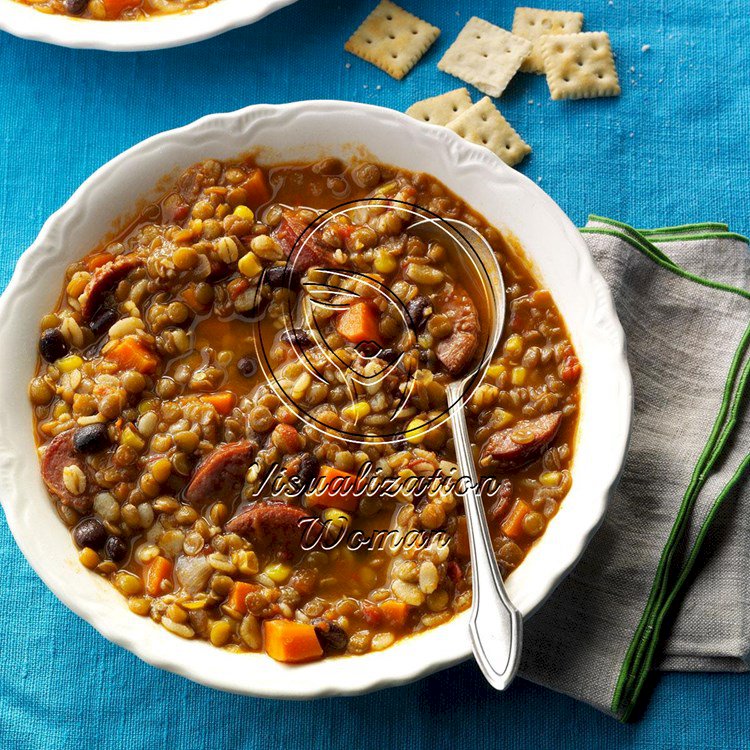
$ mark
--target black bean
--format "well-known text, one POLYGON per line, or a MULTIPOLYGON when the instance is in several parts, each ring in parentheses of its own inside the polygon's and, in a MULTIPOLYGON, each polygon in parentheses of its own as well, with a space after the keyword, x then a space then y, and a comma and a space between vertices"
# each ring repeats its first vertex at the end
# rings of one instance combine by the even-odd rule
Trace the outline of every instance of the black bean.
POLYGON ((105 546, 105 552, 108 557, 115 562, 121 562, 126 558, 129 551, 129 546, 121 537, 111 536, 107 540, 105 546))
POLYGON ((369 340, 360 342, 355 349, 363 356, 367 358, 371 358, 379 354, 381 350, 380 345, 371 340, 369 340))
POLYGON ((116 311, 111 308, 104 307, 96 313, 89 323, 89 328, 97 339, 106 332, 117 321, 119 317, 116 311))
POLYGON ((76 429, 73 438, 74 447, 79 453, 86 454, 98 453, 110 446, 110 440, 107 426, 102 423, 96 423, 76 429))
POLYGON ((87 8, 90 0, 65 0, 64 6, 67 13, 73 15, 81 15, 87 8))
POLYGON ((107 537, 107 533, 102 523, 97 518, 86 518, 78 523, 73 531, 73 538, 76 545, 80 548, 87 547, 98 551, 105 544, 107 537))
POLYGON ((237 362, 237 368, 241 375, 247 378, 253 377, 257 371, 257 362, 255 358, 250 356, 242 356, 237 362))
POLYGON ((428 298, 424 296, 417 296, 408 303, 407 310, 411 319, 412 324, 415 331, 419 331, 432 313, 432 305, 428 298))
POLYGON ((318 641, 325 652, 335 652, 340 653, 346 650, 348 643, 348 637, 345 631, 339 625, 324 618, 317 618, 313 622, 318 641))
POLYGON ((313 340, 307 332, 299 329, 290 329, 283 332, 279 340, 290 345, 295 344, 300 348, 307 348, 313 344, 313 340))
POLYGON ((313 453, 304 453, 300 459, 296 476, 297 476, 299 484, 308 488, 319 475, 320 463, 313 453))
POLYGON ((419 359, 420 363, 432 368, 437 367, 437 359, 435 353, 431 350, 423 349, 419 349, 419 359))
POLYGON ((39 343, 39 350, 42 357, 49 362, 53 362, 69 354, 70 348, 61 331, 56 328, 48 328, 41 335, 39 343))
POLYGON ((396 361, 400 355, 398 351, 392 348, 385 348, 387 349, 382 349, 378 355, 379 358, 390 364, 396 361))
POLYGON ((277 288, 286 287, 293 291, 297 291, 300 287, 301 275, 298 270, 287 266, 276 266, 266 270, 264 280, 272 289, 277 288))

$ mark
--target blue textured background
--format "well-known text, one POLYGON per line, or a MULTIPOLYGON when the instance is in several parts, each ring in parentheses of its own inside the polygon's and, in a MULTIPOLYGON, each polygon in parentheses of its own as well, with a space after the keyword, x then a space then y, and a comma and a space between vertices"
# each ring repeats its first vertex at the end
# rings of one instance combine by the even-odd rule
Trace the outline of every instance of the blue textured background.
MULTIPOLYGON (((103 639, 54 599, 25 562, 0 518, 0 748, 235 748, 485 747, 624 748, 746 748, 750 731, 749 675, 669 675, 660 681, 644 721, 626 727, 572 700, 519 680, 506 695, 494 695, 469 663, 414 684, 363 697, 298 704, 243 698, 214 692, 148 666, 103 639)), ((343 43, 376 1, 332 2, 303 0, 258 24, 188 48, 158 52, 120 55, 59 49, 0 35, 0 279, 5 285, 17 256, 30 244, 45 220, 95 168, 142 138, 208 114, 259 102, 280 102, 309 98, 341 98, 404 108, 414 100, 461 85, 435 68, 439 58, 472 13, 509 28, 515 3, 501 0, 437 2, 404 0, 403 5, 442 28, 442 37, 402 83, 344 52, 343 43)), ((641 226, 723 219, 739 232, 748 233, 748 145, 750 141, 747 58, 750 23, 746 0, 697 0, 563 0, 544 0, 543 7, 584 10, 587 29, 610 31, 624 93, 618 99, 551 103, 543 77, 518 75, 502 98, 501 110, 535 150, 520 168, 544 187, 580 225, 591 210, 641 226)))

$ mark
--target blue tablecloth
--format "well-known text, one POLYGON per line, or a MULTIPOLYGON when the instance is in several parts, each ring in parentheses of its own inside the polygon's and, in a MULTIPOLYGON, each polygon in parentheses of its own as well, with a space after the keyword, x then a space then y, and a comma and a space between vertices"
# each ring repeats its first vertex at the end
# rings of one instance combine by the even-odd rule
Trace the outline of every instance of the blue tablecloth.
MULTIPOLYGON (((54 599, 26 564, 0 515, 0 749, 63 748, 352 748, 519 747, 746 748, 750 731, 749 676, 669 675, 660 682, 643 722, 625 727, 576 702, 520 680, 504 696, 493 693, 469 663, 411 685, 362 697, 296 704, 223 695, 150 667, 102 638, 54 599)), ((376 2, 303 0, 256 25, 188 48, 149 53, 121 54, 65 50, 0 36, 0 280, 6 284, 17 256, 31 243, 43 222, 95 168, 142 138, 213 112, 235 109, 254 102, 279 102, 309 98, 343 98, 405 109, 412 101, 461 84, 436 70, 436 62, 472 13, 509 28, 515 3, 505 0, 442 3, 425 0, 404 0, 404 6, 442 28, 442 37, 402 83, 342 51, 345 40, 376 2)), ((591 210, 641 227, 716 219, 747 235, 750 230, 747 208, 750 130, 747 60, 750 19, 745 0, 725 0, 711 4, 695 0, 544 0, 541 6, 585 11, 587 29, 610 31, 624 93, 619 99, 551 103, 543 77, 519 75, 502 98, 500 109, 535 150, 520 168, 543 186, 580 225, 591 210)))

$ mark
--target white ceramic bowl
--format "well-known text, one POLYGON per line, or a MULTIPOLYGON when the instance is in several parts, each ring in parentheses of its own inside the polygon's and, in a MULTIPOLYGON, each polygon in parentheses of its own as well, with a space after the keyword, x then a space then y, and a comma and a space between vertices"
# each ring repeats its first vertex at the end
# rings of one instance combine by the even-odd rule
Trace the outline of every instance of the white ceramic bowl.
POLYGON ((19 37, 74 48, 85 48, 115 51, 138 51, 169 48, 200 41, 239 27, 251 24, 271 13, 297 0, 219 0, 204 8, 185 13, 156 16, 145 21, 98 21, 56 14, 47 14, 13 0, 0 0, 0 29, 19 37))
POLYGON ((278 106, 256 105, 233 113, 208 116, 186 127, 152 137, 120 155, 94 173, 46 223, 34 244, 23 255, 0 302, 0 351, 15 353, 0 370, 0 497, 12 532, 30 564, 58 597, 105 636, 150 663, 214 687, 246 694, 295 698, 356 693, 411 680, 467 658, 470 650, 465 612, 445 625, 402 641, 385 651, 288 667, 260 654, 236 655, 214 648, 202 641, 184 641, 147 619, 133 615, 112 585, 81 567, 68 530, 59 520, 40 477, 32 432, 32 410, 25 396, 37 357, 38 320, 57 303, 65 266, 82 255, 112 229, 113 217, 131 214, 137 199, 154 195, 152 188, 165 175, 208 157, 228 159, 258 147, 260 163, 315 159, 324 155, 350 156, 366 152, 379 161, 433 174, 499 228, 512 232, 522 243, 565 318, 584 369, 580 423, 571 490, 542 538, 507 582, 510 595, 524 615, 532 614, 575 564, 601 520, 624 457, 631 417, 631 381, 624 353, 624 338, 608 289, 596 269, 582 237, 556 204, 536 185, 483 148, 469 144, 447 129, 424 124, 391 110, 366 105, 332 101, 311 101, 278 106))

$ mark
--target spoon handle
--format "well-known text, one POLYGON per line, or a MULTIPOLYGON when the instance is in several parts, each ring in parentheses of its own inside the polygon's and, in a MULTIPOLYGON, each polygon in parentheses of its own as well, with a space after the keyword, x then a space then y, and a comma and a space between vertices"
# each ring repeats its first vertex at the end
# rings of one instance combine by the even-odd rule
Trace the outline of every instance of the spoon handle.
POLYGON ((503 690, 511 683, 517 671, 521 653, 522 635, 522 617, 509 598, 496 562, 481 498, 476 490, 478 480, 460 390, 453 392, 449 385, 448 394, 455 449, 460 476, 470 479, 461 487, 469 535, 472 566, 472 604, 470 616, 470 632, 474 656, 488 682, 496 689, 503 690))

